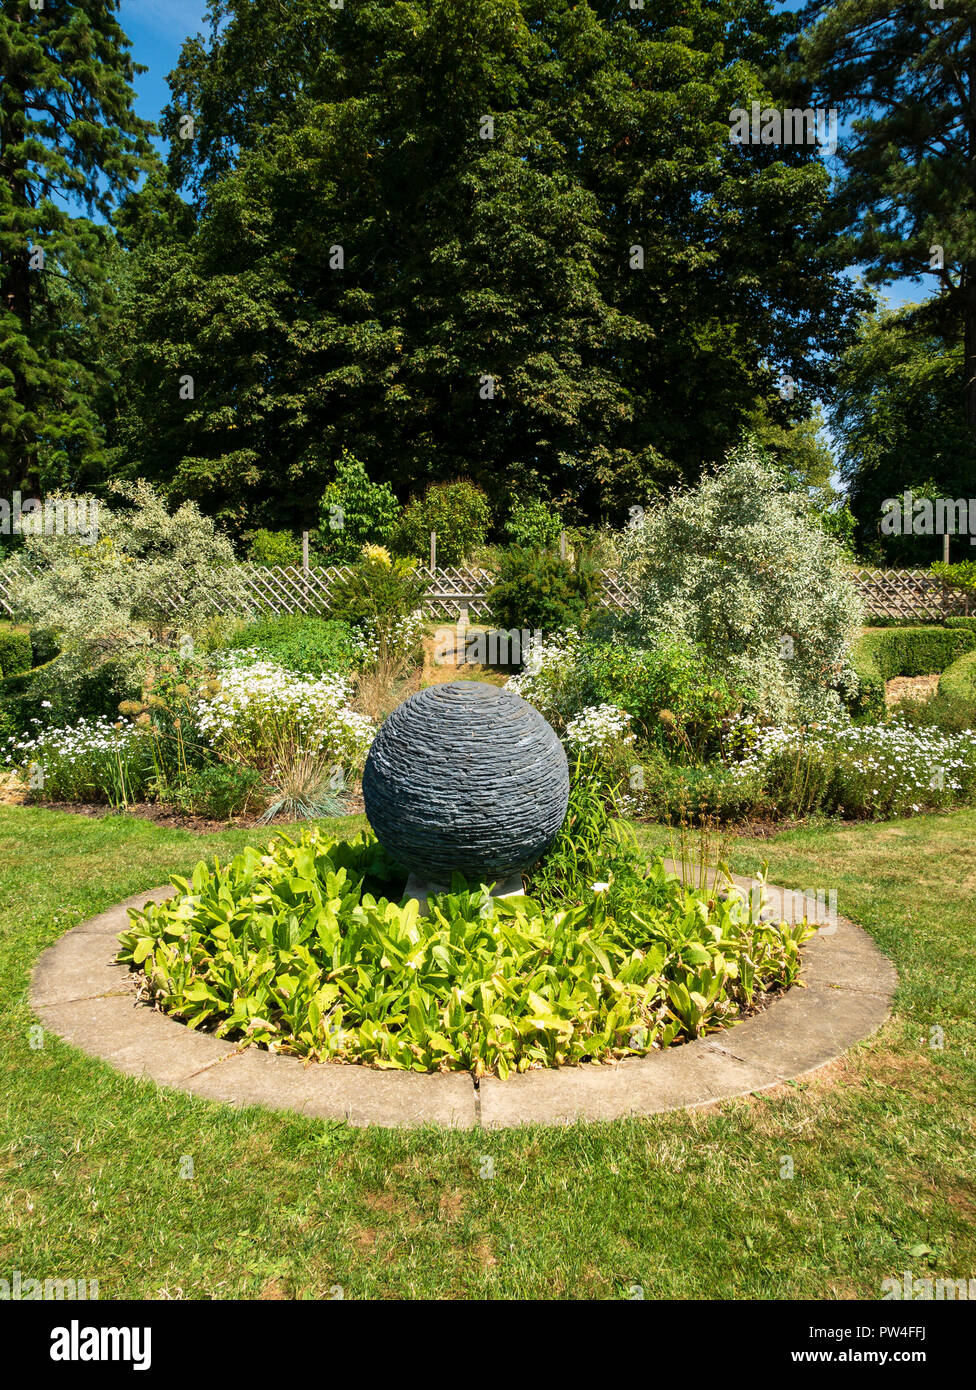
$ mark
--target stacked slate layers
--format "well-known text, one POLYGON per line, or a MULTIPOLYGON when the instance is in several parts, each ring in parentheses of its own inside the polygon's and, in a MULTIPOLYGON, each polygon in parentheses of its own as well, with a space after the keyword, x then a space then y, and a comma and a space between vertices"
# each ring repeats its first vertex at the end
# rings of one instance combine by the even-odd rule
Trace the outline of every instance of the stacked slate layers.
POLYGON ((379 841, 398 863, 431 883, 449 885, 453 871, 461 872, 470 882, 492 882, 531 867, 550 846, 565 819, 569 793, 568 764, 561 742, 541 714, 512 692, 478 682, 457 682, 431 687, 410 697, 389 716, 372 744, 362 780, 366 814, 379 841))

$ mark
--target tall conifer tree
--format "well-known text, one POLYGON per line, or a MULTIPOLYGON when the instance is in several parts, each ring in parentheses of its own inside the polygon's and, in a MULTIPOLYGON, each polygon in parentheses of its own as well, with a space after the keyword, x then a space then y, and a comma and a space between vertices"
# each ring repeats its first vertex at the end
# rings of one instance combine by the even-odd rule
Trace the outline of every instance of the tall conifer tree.
POLYGON ((111 233, 93 218, 106 218, 117 199, 133 184, 148 159, 150 125, 134 115, 132 81, 137 69, 129 54, 129 43, 116 18, 119 0, 0 0, 0 493, 77 481, 78 470, 100 452, 102 441, 96 400, 100 386, 97 340, 107 333, 112 319, 108 267, 112 249, 111 233))

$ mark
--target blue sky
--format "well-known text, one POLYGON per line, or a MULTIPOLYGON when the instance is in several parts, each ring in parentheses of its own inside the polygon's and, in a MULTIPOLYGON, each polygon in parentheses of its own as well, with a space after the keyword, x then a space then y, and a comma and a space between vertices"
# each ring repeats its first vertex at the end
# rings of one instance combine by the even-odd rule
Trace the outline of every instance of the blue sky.
POLYGON ((203 0, 122 0, 119 11, 119 21, 132 43, 132 54, 135 60, 149 68, 136 82, 138 113, 145 119, 155 121, 170 98, 165 77, 176 65, 184 38, 202 29, 206 6, 203 0))

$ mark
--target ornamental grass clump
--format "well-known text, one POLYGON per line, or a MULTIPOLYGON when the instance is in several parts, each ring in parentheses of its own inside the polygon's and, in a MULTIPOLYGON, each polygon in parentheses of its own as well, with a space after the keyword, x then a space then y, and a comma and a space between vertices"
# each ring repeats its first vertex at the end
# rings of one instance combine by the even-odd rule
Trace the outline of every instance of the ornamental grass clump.
POLYGON ((120 960, 144 973, 143 990, 162 1011, 217 1036, 303 1057, 425 1072, 463 1070, 506 1077, 513 1072, 636 1055, 702 1034, 734 1019, 764 991, 788 988, 800 972, 800 946, 813 929, 806 925, 753 922, 750 903, 737 897, 721 900, 683 888, 656 860, 622 896, 617 917, 608 908, 611 880, 589 884, 580 901, 548 905, 529 896, 493 900, 486 886, 465 884, 457 875, 450 891, 431 897, 424 918, 415 899, 401 898, 404 878, 370 835, 336 842, 311 829, 296 840, 280 836, 264 852, 248 847, 229 864, 198 865, 190 879, 174 879, 177 897, 130 912, 131 927, 121 938, 120 960))

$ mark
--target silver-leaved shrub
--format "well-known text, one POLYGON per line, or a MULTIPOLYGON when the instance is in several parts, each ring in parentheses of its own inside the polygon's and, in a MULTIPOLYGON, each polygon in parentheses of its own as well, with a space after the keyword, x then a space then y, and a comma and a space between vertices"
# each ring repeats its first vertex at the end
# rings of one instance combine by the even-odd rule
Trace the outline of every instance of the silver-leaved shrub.
POLYGON ((200 632, 221 606, 247 613, 247 592, 231 544, 193 502, 186 502, 171 514, 164 499, 145 481, 113 483, 121 505, 97 507, 97 536, 87 545, 71 534, 26 534, 14 573, 13 596, 18 617, 36 627, 56 630, 62 650, 58 676, 65 683, 108 660, 133 662, 149 648, 176 647, 184 636, 200 632))
POLYGON ((622 541, 622 569, 635 588, 637 606, 632 621, 638 640, 665 633, 699 644, 763 719, 816 718, 838 709, 841 691, 856 693, 856 678, 848 663, 850 647, 864 616, 859 595, 838 541, 825 533, 805 495, 789 489, 774 463, 750 440, 729 453, 725 463, 691 490, 673 493, 629 528, 622 541))

